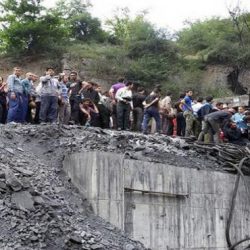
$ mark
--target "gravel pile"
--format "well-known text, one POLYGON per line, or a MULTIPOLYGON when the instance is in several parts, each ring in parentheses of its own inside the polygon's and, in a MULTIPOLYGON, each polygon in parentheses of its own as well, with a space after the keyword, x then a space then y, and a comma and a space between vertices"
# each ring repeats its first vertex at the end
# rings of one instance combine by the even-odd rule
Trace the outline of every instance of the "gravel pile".
POLYGON ((87 200, 82 198, 62 170, 62 162, 66 154, 83 151, 105 151, 123 154, 126 158, 153 162, 170 164, 179 167, 191 167, 201 169, 209 168, 215 170, 221 170, 221 164, 204 153, 200 153, 183 140, 175 139, 162 135, 154 136, 128 132, 118 132, 110 130, 104 130, 97 128, 87 128, 75 126, 41 125, 36 126, 30 125, 15 125, 0 126, 0 246, 0 250, 37 250, 41 249, 56 250, 73 249, 100 250, 139 250, 146 249, 141 243, 130 240, 125 234, 115 227, 94 215, 87 200))

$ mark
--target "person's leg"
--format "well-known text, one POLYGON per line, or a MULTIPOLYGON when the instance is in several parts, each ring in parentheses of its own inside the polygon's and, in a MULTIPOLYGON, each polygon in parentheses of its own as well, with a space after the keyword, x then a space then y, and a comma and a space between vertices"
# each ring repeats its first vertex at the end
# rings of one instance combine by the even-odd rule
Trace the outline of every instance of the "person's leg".
POLYGON ((113 129, 117 129, 118 127, 118 120, 117 109, 117 105, 119 104, 115 103, 113 104, 112 105, 112 110, 111 112, 113 124, 113 129))
POLYGON ((116 115, 117 113, 117 129, 123 129, 123 117, 124 119, 123 114, 124 110, 123 109, 123 104, 120 102, 118 102, 116 106, 117 110, 116 115))
POLYGON ((136 127, 137 131, 141 131, 143 116, 143 109, 142 108, 138 108, 137 118, 137 122, 136 127))
POLYGON ((149 120, 150 120, 151 116, 148 111, 149 110, 145 110, 144 113, 142 125, 142 131, 143 133, 147 133, 147 129, 149 120))
POLYGON ((61 103, 58 108, 58 119, 60 124, 63 124, 64 122, 65 108, 65 106, 66 108, 65 103, 61 103))
POLYGON ((167 134, 168 121, 167 120, 167 115, 163 114, 161 118, 163 118, 161 120, 162 128, 162 132, 163 134, 167 134))
POLYGON ((4 111, 3 104, 0 103, 0 123, 3 123, 3 119, 4 111))
POLYGON ((168 136, 172 136, 174 132, 174 127, 173 118, 168 118, 167 134, 168 136))
POLYGON ((18 94, 17 94, 15 99, 11 99, 9 93, 8 97, 9 95, 9 107, 7 117, 7 123, 12 122, 18 122, 17 115, 19 103, 20 102, 18 94))
POLYGON ((130 128, 129 124, 130 112, 130 104, 125 104, 124 107, 124 114, 123 112, 124 118, 124 128, 125 130, 129 130, 130 128))
POLYGON ((219 142, 219 136, 220 128, 219 123, 211 119, 208 120, 208 121, 212 129, 214 143, 218 144, 219 142))
POLYGON ((137 128, 138 120, 137 122, 138 118, 138 107, 137 107, 135 108, 134 108, 132 112, 133 116, 132 129, 134 131, 138 131, 138 126, 137 128))
POLYGON ((54 123, 57 121, 58 111, 58 97, 54 96, 50 96, 49 101, 50 99, 50 106, 48 112, 48 118, 49 122, 54 123))
POLYGON ((185 120, 186 124, 185 136, 188 137, 192 135, 193 135, 193 124, 194 120, 193 115, 190 111, 185 111, 183 115, 184 115, 185 120))
POLYGON ((41 102, 39 101, 40 102, 36 102, 36 108, 34 122, 35 124, 39 124, 39 119, 40 121, 39 117, 40 111, 41 102))
POLYGON ((197 139, 201 131, 201 121, 196 118, 194 118, 194 122, 193 125, 194 129, 192 130, 194 130, 194 134, 197 139))
POLYGON ((161 122, 160 115, 158 110, 152 110, 152 115, 155 120, 156 124, 156 132, 160 133, 161 131, 161 122))
POLYGON ((63 123, 67 125, 68 125, 70 120, 71 114, 71 108, 69 103, 65 103, 64 118, 64 119, 63 123))
POLYGON ((21 114, 22 114, 21 121, 22 123, 26 122, 26 120, 28 112, 28 105, 29 99, 28 95, 23 94, 22 96, 21 94, 22 104, 20 105, 21 107, 20 106, 21 114))
POLYGON ((40 109, 39 118, 40 122, 48 122, 48 116, 47 116, 49 108, 50 108, 50 100, 49 96, 41 96, 41 100, 40 109))
POLYGON ((4 124, 6 123, 8 111, 7 107, 7 103, 4 103, 2 106, 3 109, 2 120, 1 122, 4 124))

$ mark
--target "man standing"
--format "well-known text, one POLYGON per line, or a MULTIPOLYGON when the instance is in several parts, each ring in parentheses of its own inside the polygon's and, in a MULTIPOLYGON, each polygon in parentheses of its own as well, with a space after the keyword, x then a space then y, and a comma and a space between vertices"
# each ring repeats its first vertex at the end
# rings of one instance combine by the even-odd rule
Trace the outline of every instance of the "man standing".
POLYGON ((138 87, 137 92, 133 94, 133 126, 132 124, 133 131, 141 131, 143 116, 143 112, 144 106, 143 108, 143 103, 146 97, 144 88, 142 87, 138 87))
POLYGON ((5 83, 3 77, 0 76, 0 123, 4 124, 6 123, 7 113, 7 94, 8 92, 7 87, 7 83, 5 83))
POLYGON ((186 90, 186 95, 182 101, 181 100, 182 105, 183 115, 185 119, 186 124, 185 135, 187 137, 193 135, 193 128, 194 118, 192 106, 192 97, 193 93, 192 90, 188 90, 187 92, 186 90))
POLYGON ((129 118, 130 110, 133 109, 132 98, 132 94, 133 82, 129 81, 128 80, 125 87, 119 89, 116 93, 115 97, 118 103, 117 104, 117 118, 118 130, 129 130, 129 118))
POLYGON ((62 78, 60 84, 59 82, 60 88, 60 94, 59 99, 60 97, 59 106, 59 113, 58 111, 59 117, 59 123, 62 124, 68 124, 70 119, 70 105, 69 100, 68 89, 66 84, 68 83, 68 76, 66 75, 65 74, 62 78))
POLYGON ((118 82, 112 85, 109 91, 109 94, 112 101, 112 108, 111 112, 112 114, 113 128, 117 128, 117 104, 115 96, 116 96, 117 91, 121 88, 125 87, 124 80, 124 78, 120 78, 119 80, 118 78, 118 82))
POLYGON ((25 122, 27 120, 28 108, 29 101, 32 87, 32 83, 33 75, 31 72, 27 72, 29 73, 26 73, 26 78, 21 81, 23 86, 24 91, 23 96, 23 113, 22 122, 25 122))
POLYGON ((17 122, 21 123, 23 120, 23 112, 24 114, 23 107, 23 96, 24 92, 23 87, 20 76, 21 76, 21 70, 19 67, 15 67, 14 70, 13 74, 9 76, 7 80, 8 88, 9 108, 7 118, 7 122, 17 122))
POLYGON ((54 123, 57 121, 58 107, 58 102, 59 88, 60 90, 59 84, 57 79, 53 78, 54 74, 54 71, 52 67, 48 67, 46 70, 46 75, 40 78, 41 84, 41 92, 40 90, 41 96, 41 104, 39 118, 40 118, 40 122, 47 122, 54 123))
POLYGON ((69 98, 71 110, 71 119, 70 117, 71 122, 76 123, 74 124, 79 124, 80 110, 79 106, 81 99, 79 91, 81 90, 82 84, 80 80, 78 79, 78 75, 76 71, 71 71, 70 75, 69 76, 69 82, 67 87, 69 88, 69 98))
POLYGON ((162 120, 162 129, 163 133, 168 135, 172 135, 173 130, 172 121, 173 120, 172 103, 171 97, 172 93, 168 91, 166 94, 166 95, 160 102, 160 109, 162 120))
POLYGON ((161 131, 161 123, 159 109, 159 105, 160 93, 159 89, 156 88, 151 92, 149 96, 148 95, 143 103, 145 110, 144 109, 144 114, 142 126, 142 130, 144 134, 147 134, 147 129, 149 121, 152 118, 154 118, 156 123, 156 129, 159 134, 161 131))

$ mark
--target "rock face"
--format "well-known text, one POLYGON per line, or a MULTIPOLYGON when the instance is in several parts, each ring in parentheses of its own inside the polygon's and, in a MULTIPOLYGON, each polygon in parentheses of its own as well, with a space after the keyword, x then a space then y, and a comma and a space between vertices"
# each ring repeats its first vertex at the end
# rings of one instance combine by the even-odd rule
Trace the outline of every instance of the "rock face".
MULTIPOLYGON (((214 89, 220 90, 221 89, 228 89, 228 95, 230 95, 230 84, 229 86, 230 80, 230 76, 233 77, 232 74, 234 73, 234 69, 231 67, 229 67, 221 65, 209 65, 211 66, 207 66, 203 73, 202 80, 202 87, 208 86, 214 89)), ((238 93, 241 94, 247 94, 247 89, 250 91, 250 70, 244 70, 240 72, 238 76, 235 75, 236 78, 238 78, 238 81, 242 87, 246 92, 238 93)))

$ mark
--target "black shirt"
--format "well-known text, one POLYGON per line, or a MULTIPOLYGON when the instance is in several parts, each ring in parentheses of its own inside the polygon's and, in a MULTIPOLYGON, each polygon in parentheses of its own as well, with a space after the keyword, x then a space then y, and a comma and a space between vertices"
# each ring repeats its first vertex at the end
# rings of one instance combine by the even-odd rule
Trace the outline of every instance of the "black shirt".
POLYGON ((138 107, 143 109, 143 104, 142 104, 146 97, 145 95, 138 93, 134 93, 132 99, 133 103, 133 107, 136 108, 138 107))

